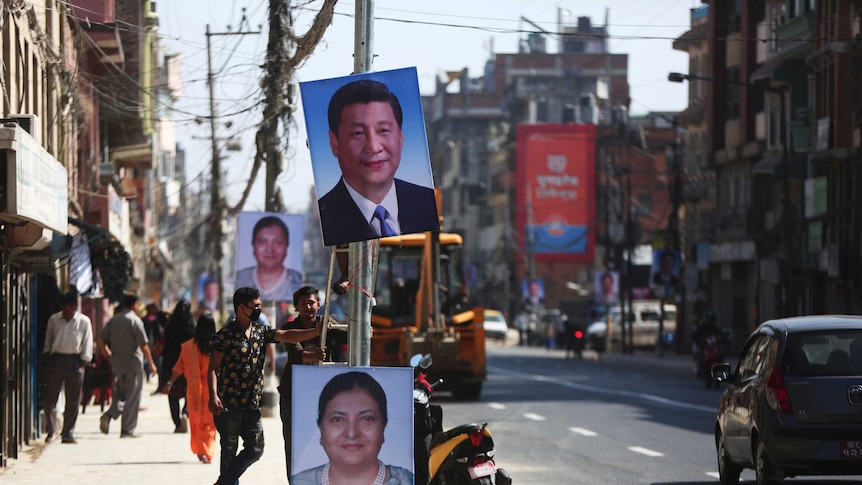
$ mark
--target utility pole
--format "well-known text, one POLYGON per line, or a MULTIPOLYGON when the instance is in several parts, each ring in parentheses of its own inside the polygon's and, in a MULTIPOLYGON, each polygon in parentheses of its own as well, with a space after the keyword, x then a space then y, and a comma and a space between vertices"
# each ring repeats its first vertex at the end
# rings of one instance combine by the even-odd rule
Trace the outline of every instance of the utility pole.
POLYGON ((285 102, 285 98, 291 96, 292 91, 291 86, 292 70, 285 69, 285 61, 290 55, 290 42, 294 37, 291 25, 290 0, 270 0, 270 17, 266 64, 266 76, 264 81, 265 101, 263 113, 263 121, 258 135, 261 139, 265 151, 266 169, 265 198, 265 212, 283 212, 284 208, 277 185, 277 179, 282 170, 283 158, 278 137, 278 127, 279 117, 288 116, 293 110, 285 102))
POLYGON ((211 167, 211 238, 213 246, 213 259, 211 263, 211 273, 215 273, 219 290, 217 310, 220 317, 224 315, 224 293, 222 265, 223 255, 223 236, 222 228, 225 206, 221 191, 221 179, 220 156, 216 128, 216 111, 214 95, 214 77, 212 67, 211 36, 247 35, 261 33, 257 31, 242 31, 243 26, 247 24, 245 12, 243 8, 243 13, 238 32, 224 32, 216 33, 210 32, 210 25, 206 24, 207 64, 207 75, 209 91, 211 145, 212 154, 211 167))
MULTIPOLYGON (((369 366, 371 349, 371 318, 372 296, 353 287, 349 291, 348 366, 369 366)), ((373 0, 360 0, 355 3, 354 51, 354 73, 370 72, 373 59, 373 0)), ((352 274, 356 274, 357 287, 364 289, 370 289, 373 294, 376 263, 379 246, 378 240, 353 242, 349 244, 349 265, 352 274)))

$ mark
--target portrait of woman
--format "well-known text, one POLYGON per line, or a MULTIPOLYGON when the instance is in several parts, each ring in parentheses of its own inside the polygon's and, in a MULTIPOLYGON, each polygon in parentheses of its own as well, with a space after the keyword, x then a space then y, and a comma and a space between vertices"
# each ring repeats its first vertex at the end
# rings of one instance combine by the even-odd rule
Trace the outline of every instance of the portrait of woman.
POLYGON ((302 236, 304 223, 301 216, 270 213, 256 213, 244 212, 239 214, 237 226, 237 269, 235 283, 236 288, 246 286, 258 289, 262 301, 291 301, 293 292, 302 284, 302 236))
MULTIPOLYGON (((315 421, 318 441, 324 453, 323 463, 308 468, 302 456, 294 456, 295 470, 301 470, 290 478, 291 485, 339 485, 345 483, 375 485, 412 485, 412 431, 409 416, 412 411, 412 398, 389 400, 384 388, 372 374, 385 379, 393 376, 385 371, 406 370, 408 378, 412 378, 409 369, 372 369, 359 371, 329 368, 340 372, 327 380, 319 394, 315 421), (398 458, 391 454, 385 456, 381 451, 388 437, 392 439, 390 450, 397 449, 399 453, 409 452, 398 458), (389 418, 397 413, 399 422, 393 427, 389 418), (399 465, 392 463, 390 459, 400 459, 399 465), (390 406, 397 403, 397 409, 390 406)), ((319 367, 309 367, 309 369, 294 369, 294 396, 307 396, 311 393, 306 386, 305 393, 298 392, 296 387, 310 381, 302 378, 301 374, 315 374, 320 380, 320 372, 328 369, 319 367)), ((313 437, 295 425, 294 450, 302 450, 311 447, 313 437)), ((294 402, 294 423, 302 422, 297 407, 309 408, 310 400, 294 402)), ((403 390, 404 396, 411 396, 409 389, 403 390)), ((403 380, 402 376, 397 376, 395 381, 403 380)))

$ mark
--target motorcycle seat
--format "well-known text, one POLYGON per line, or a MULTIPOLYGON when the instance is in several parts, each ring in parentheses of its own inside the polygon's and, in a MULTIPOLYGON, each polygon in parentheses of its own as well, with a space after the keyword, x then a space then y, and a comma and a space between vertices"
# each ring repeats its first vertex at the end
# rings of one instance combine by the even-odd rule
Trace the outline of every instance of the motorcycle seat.
POLYGON ((484 425, 476 423, 463 424, 439 434, 433 437, 431 443, 431 448, 443 442, 449 441, 451 439, 456 436, 480 430, 484 428, 484 425))

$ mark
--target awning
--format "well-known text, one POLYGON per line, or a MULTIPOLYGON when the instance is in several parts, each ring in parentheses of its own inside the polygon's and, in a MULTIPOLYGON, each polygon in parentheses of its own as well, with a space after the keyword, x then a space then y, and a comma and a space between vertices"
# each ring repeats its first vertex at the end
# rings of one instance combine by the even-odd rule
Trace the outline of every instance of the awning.
POLYGON ((705 120, 705 103, 698 103, 688 107, 684 110, 677 114, 677 120, 680 125, 694 124, 705 120))
POLYGON ((752 173, 756 174, 775 175, 777 168, 780 167, 784 159, 782 151, 774 152, 769 152, 759 161, 752 166, 752 173))
POLYGON ((806 72, 806 63, 800 59, 775 59, 767 62, 756 69, 750 76, 750 81, 754 82, 772 79, 784 82, 791 82, 791 76, 793 73, 806 72))

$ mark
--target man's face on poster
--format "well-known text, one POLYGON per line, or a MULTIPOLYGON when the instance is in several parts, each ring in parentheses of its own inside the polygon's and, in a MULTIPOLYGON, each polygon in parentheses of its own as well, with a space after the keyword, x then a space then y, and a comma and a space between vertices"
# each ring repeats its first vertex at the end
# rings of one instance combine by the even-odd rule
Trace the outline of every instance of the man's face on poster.
POLYGON ((609 274, 605 274, 602 278, 601 282, 602 290, 603 295, 612 295, 615 290, 615 284, 614 277, 609 274))
POLYGON ((345 107, 342 111, 337 133, 330 132, 330 143, 333 154, 338 158, 344 180, 352 187, 366 197, 377 202, 370 194, 384 194, 390 188, 399 165, 403 143, 403 134, 389 103, 385 102, 354 103, 345 107))
POLYGON ((660 264, 660 272, 665 275, 671 275, 673 271, 674 263, 674 257, 671 255, 663 255, 660 264))
POLYGON ((204 299, 207 301, 215 301, 218 297, 218 283, 215 281, 210 281, 205 284, 204 289, 204 299))
POLYGON ((283 267, 283 263, 287 254, 288 242, 287 237, 279 227, 275 226, 267 226, 260 229, 256 235, 253 242, 253 253, 259 267, 269 269, 283 267))

